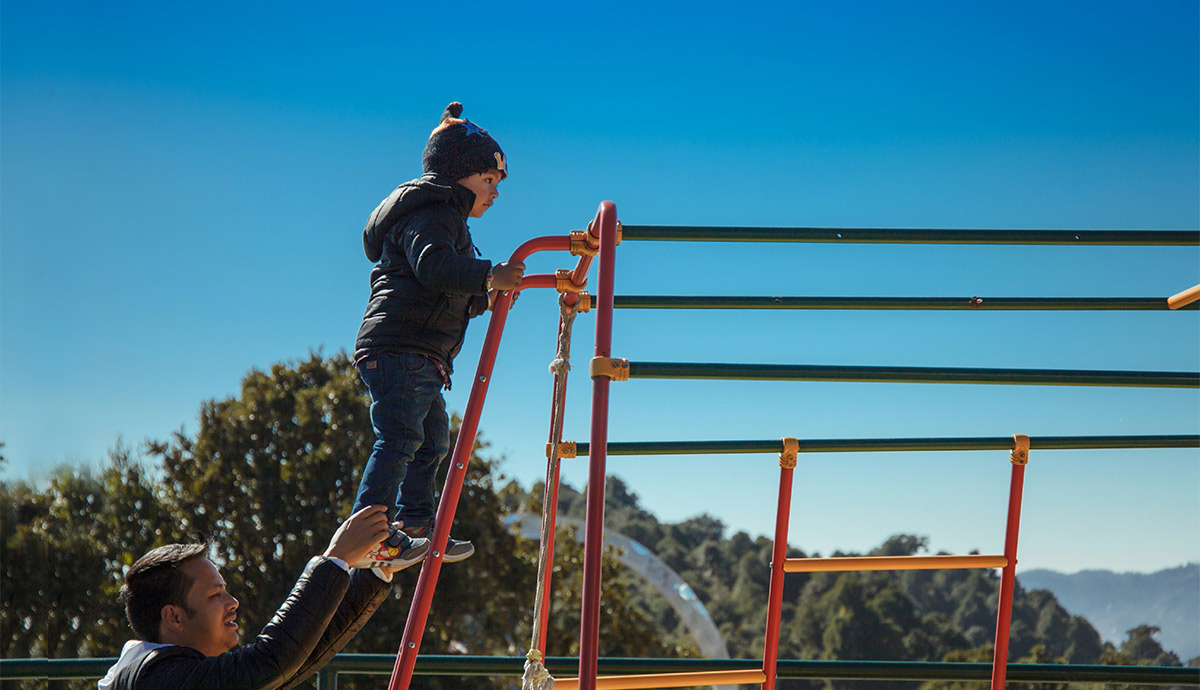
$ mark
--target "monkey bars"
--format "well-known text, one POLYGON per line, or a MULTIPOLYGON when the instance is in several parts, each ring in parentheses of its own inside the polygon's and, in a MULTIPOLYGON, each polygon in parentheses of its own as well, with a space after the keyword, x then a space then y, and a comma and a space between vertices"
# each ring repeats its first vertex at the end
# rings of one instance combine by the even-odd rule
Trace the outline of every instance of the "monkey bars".
MULTIPOLYGON (((778 633, 783 574, 793 572, 959 568, 1002 568, 995 654, 991 668, 992 688, 1003 688, 1025 465, 1030 449, 1137 448, 1200 448, 1200 435, 1004 437, 884 439, 830 439, 750 441, 607 442, 610 383, 632 379, 710 379, 1198 388, 1198 372, 1012 369, 635 362, 612 357, 613 308, 728 309, 1129 310, 1197 309, 1200 285, 1167 298, 860 297, 614 296, 615 250, 621 240, 1049 245, 1200 246, 1200 231, 799 228, 621 225, 612 202, 604 201, 587 229, 561 237, 539 237, 520 246, 510 260, 522 261, 536 251, 568 251, 580 257, 574 269, 524 277, 518 291, 499 293, 493 312, 438 509, 430 554, 423 566, 388 690, 408 688, 477 429, 504 323, 515 293, 527 288, 555 288, 566 305, 592 306, 592 299, 582 289, 594 257, 599 262, 592 383, 591 429, 588 443, 563 442, 553 428, 546 448, 563 456, 589 455, 578 679, 557 679, 556 686, 580 690, 673 687, 701 684, 761 683, 764 690, 772 690, 778 669, 778 633), (606 463, 608 454, 780 453, 781 474, 763 669, 711 668, 682 674, 658 673, 598 678, 598 645, 606 463), (1012 449, 1012 471, 1004 549, 1001 555, 878 557, 787 559, 786 554, 792 475, 798 453, 1012 449)), ((548 586, 538 612, 544 633, 549 600, 548 586)), ((565 371, 555 374, 556 389, 565 388, 565 371)), ((556 495, 549 491, 543 500, 556 504, 556 495)), ((544 654, 544 634, 536 643, 544 654)))
MULTIPOLYGON (((852 309, 936 309, 1151 310, 1176 309, 1200 299, 1200 286, 1167 298, 1092 298, 1086 299, 1026 298, 662 297, 648 296, 614 297, 612 281, 615 223, 600 224, 600 281, 595 353, 590 370, 593 380, 592 425, 589 444, 560 444, 560 447, 590 456, 581 645, 578 690, 608 687, 596 676, 595 645, 599 588, 600 548, 603 520, 609 383, 644 378, 1101 386, 1200 388, 1200 373, 1125 371, 669 363, 631 361, 611 356, 613 308, 852 309)), ((826 559, 786 559, 788 516, 790 509, 792 474, 802 443, 790 437, 770 444, 780 451, 781 472, 763 664, 763 690, 773 690, 776 674, 783 575, 787 572, 813 571, 954 568, 1002 568, 991 684, 994 690, 1004 687, 1025 466, 1034 443, 1028 436, 1018 435, 1004 445, 1012 448, 1009 500, 1003 555, 986 556, 826 559)), ((976 230, 627 226, 620 229, 623 240, 779 242, 1099 245, 1200 245, 1200 231, 976 230)), ((994 447, 996 439, 877 439, 873 441, 836 440, 822 442, 835 450, 902 450, 994 447)), ((1161 441, 1173 447, 1196 447, 1197 436, 1059 438, 1059 444, 1080 447, 1144 447, 1161 441)), ((741 452, 765 442, 685 442, 672 448, 689 452, 741 452)), ((645 442, 611 450, 667 452, 668 445, 645 442)), ((642 677, 641 684, 612 687, 661 687, 642 677)))

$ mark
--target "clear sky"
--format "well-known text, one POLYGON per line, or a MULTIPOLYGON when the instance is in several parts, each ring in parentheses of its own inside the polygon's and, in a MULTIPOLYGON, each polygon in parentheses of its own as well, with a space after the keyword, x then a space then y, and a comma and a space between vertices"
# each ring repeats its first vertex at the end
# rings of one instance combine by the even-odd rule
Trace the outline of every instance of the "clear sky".
MULTIPOLYGON (((420 150, 445 105, 455 99, 502 143, 512 167, 497 205, 471 229, 485 256, 502 259, 525 239, 581 228, 607 198, 627 224, 978 228, 1195 229, 1200 226, 1200 20, 1195 0, 1152 2, 807 2, 650 9, 633 2, 586 9, 569 3, 229 3, 3 3, 0 27, 0 433, 10 477, 34 477, 57 464, 97 462, 120 437, 132 444, 194 427, 201 401, 235 394, 247 369, 351 347, 369 290, 359 234, 369 212, 396 184, 420 174, 420 150)), ((1200 312, 656 312, 618 311, 613 355, 644 361, 1012 367, 1192 371, 1200 370, 1200 312)), ((1199 433, 1200 391, 1182 390, 875 384, 634 381, 614 385, 611 440, 676 440, 1199 433)), ((1200 249, 626 243, 617 256, 617 294, 1165 297, 1200 281, 1200 249)), ((1200 452, 1035 452, 1027 470, 1020 567, 1147 571, 1200 560, 1200 452)), ((810 552, 870 549, 897 532, 927 535, 936 550, 1001 552, 1009 467, 1005 452, 801 456, 790 542, 810 552)), ((528 485, 543 476, 556 319, 555 295, 528 291, 512 311, 480 429, 510 476, 528 485)), ((771 533, 778 464, 771 456, 611 457, 609 465, 665 521, 709 512, 734 529, 771 533)), ((566 439, 587 440, 593 314, 577 325, 566 439)), ((472 324, 448 404, 463 411, 487 317, 472 324)), ((573 266, 573 256, 536 255, 530 272, 573 266)), ((579 488, 587 473, 582 460, 567 463, 564 478, 579 488)))

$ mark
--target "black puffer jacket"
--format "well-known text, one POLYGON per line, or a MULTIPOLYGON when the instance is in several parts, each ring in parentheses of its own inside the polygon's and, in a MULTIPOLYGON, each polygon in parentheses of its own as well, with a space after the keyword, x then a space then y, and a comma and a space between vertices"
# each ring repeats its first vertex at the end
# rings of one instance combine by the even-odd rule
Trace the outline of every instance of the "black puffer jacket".
POLYGON ((182 646, 164 646, 130 662, 115 673, 111 686, 115 690, 284 690, 303 682, 324 665, 357 633, 387 596, 391 586, 366 570, 355 570, 349 575, 333 562, 319 556, 311 560, 287 599, 254 642, 214 657, 207 657, 193 648, 182 646))
POLYGON ((415 352, 438 359, 449 372, 460 349, 469 319, 487 310, 486 279, 492 262, 477 258, 466 220, 476 198, 473 192, 446 177, 431 173, 397 187, 372 213, 362 235, 366 258, 377 263, 370 274, 371 296, 356 341, 356 359, 374 352, 415 352))

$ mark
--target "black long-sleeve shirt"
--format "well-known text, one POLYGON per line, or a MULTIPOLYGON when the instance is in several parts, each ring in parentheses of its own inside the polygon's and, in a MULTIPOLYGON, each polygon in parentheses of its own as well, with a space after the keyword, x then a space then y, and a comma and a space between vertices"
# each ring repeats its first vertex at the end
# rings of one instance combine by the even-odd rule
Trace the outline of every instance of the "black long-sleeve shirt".
POLYGON ((349 573, 325 557, 315 557, 310 561, 286 600, 254 641, 218 656, 207 657, 191 647, 172 645, 148 648, 139 656, 121 659, 107 678, 111 690, 281 690, 293 687, 315 673, 357 633, 387 596, 391 585, 363 569, 349 573))

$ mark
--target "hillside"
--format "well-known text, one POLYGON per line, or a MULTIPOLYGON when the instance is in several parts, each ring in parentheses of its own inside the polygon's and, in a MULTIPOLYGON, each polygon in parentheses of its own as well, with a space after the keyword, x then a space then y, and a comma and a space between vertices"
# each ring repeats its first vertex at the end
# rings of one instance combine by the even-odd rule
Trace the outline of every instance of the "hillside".
POLYGON ((1183 659, 1193 659, 1200 655, 1200 564, 1193 563, 1152 573, 1116 573, 1104 570, 1089 570, 1068 574, 1043 569, 1020 572, 1018 580, 1027 589, 1046 589, 1053 593, 1063 607, 1075 614, 1087 618, 1106 641, 1117 643, 1125 638, 1126 632, 1138 625, 1147 624, 1162 628, 1159 640, 1165 648, 1175 652, 1183 659))

